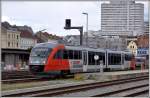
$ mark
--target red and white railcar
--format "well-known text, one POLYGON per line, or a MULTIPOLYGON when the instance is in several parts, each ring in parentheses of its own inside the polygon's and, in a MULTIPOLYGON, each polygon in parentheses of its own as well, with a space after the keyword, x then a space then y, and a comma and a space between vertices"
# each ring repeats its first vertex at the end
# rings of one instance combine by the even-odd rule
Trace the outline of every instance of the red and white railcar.
POLYGON ((116 51, 101 49, 88 48, 79 46, 78 47, 72 46, 66 46, 62 44, 57 44, 46 42, 48 43, 41 43, 36 45, 32 50, 30 55, 29 66, 31 72, 38 75, 47 75, 54 74, 52 75, 61 74, 66 74, 84 72, 93 72, 100 71, 100 62, 101 60, 104 69, 123 69, 130 68, 130 64, 131 58, 132 57, 131 53, 127 52, 120 51, 116 51), (96 61, 94 58, 96 57, 94 56, 98 57, 96 61))

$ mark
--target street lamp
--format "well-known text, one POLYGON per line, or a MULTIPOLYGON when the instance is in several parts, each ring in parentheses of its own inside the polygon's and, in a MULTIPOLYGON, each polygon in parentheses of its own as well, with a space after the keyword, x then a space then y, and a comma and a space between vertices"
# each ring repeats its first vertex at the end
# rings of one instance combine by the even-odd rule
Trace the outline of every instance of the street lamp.
POLYGON ((86 39, 86 46, 88 46, 88 13, 81 13, 87 16, 86 20, 87 19, 86 23, 87 21, 86 26, 86 35, 85 33, 86 39))

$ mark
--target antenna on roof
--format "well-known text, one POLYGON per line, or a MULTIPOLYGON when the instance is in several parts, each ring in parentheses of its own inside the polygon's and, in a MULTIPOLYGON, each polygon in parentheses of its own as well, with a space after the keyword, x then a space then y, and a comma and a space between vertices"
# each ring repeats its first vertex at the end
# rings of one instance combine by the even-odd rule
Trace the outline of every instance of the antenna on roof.
POLYGON ((41 32, 46 30, 47 29, 43 29, 36 32, 41 32))

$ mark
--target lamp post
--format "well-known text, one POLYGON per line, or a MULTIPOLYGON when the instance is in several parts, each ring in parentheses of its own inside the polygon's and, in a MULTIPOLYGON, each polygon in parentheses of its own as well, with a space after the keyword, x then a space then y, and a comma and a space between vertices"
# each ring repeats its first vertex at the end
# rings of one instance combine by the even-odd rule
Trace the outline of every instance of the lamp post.
POLYGON ((86 35, 85 33, 86 39, 86 46, 88 46, 88 13, 81 13, 87 16, 86 20, 87 18, 86 23, 86 35))

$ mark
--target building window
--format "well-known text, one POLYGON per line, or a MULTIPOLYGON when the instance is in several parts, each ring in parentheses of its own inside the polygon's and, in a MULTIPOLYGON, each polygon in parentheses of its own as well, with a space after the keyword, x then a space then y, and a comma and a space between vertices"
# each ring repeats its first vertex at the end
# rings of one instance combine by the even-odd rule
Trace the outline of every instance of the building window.
POLYGON ((19 36, 17 34, 17 39, 19 39, 19 36))
POLYGON ((10 38, 10 34, 8 34, 8 38, 10 38))
POLYGON ((17 48, 18 46, 18 41, 17 43, 17 48))
POLYGON ((8 47, 10 47, 10 42, 8 42, 8 47))

